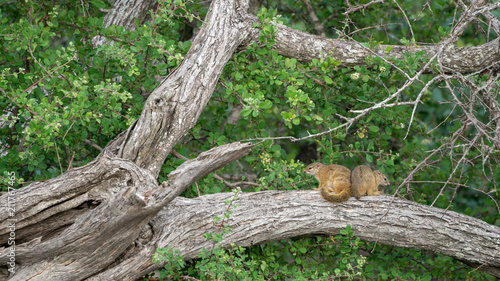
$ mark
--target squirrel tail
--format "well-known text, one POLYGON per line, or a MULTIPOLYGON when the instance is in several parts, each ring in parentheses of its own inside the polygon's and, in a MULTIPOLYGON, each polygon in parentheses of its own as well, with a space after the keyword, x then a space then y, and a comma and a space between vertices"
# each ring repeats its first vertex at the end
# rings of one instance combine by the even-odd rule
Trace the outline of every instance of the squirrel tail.
POLYGON ((339 193, 338 194, 334 193, 330 193, 326 188, 322 188, 321 191, 321 196, 326 200, 330 202, 337 203, 345 202, 346 201, 350 198, 351 194, 351 190, 349 189, 345 189, 339 193))

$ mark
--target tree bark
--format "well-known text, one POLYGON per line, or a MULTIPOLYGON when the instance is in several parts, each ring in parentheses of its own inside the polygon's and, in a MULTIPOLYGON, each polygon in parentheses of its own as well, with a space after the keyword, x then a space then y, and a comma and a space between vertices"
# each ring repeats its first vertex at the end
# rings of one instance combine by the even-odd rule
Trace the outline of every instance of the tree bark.
POLYGON ((130 159, 140 166, 150 170, 154 175, 158 175, 160 168, 173 147, 194 125, 210 98, 225 65, 240 44, 248 35, 252 23, 246 20, 248 5, 245 1, 214 1, 205 19, 205 23, 193 43, 183 63, 153 91, 147 100, 141 115, 137 122, 127 130, 126 134, 122 134, 106 147, 106 152, 125 159, 130 159))
MULTIPOLYGON (((19 280, 132 280, 160 266, 151 264, 151 256, 157 247, 172 246, 182 251, 185 259, 194 259, 201 248, 211 246, 202 237, 202 233, 218 231, 211 223, 215 215, 221 215, 224 209, 223 199, 229 194, 206 195, 196 199, 178 198, 180 193, 201 177, 245 155, 252 148, 251 144, 234 143, 216 148, 201 154, 196 159, 187 161, 169 175, 169 180, 159 185, 156 180, 161 167, 172 148, 194 125, 209 100, 226 63, 238 48, 257 40, 258 30, 251 26, 257 19, 247 13, 248 3, 243 0, 217 0, 212 3, 204 23, 183 63, 157 87, 147 100, 140 118, 129 128, 112 141, 94 161, 83 167, 73 169, 54 179, 37 183, 0 197, 1 206, 14 206, 13 217, 7 212, 0 213, 0 259, 2 279, 19 280), (7 263, 12 249, 8 243, 13 232, 15 236, 15 252, 16 274, 9 275, 7 263)), ((238 202, 240 206, 228 222, 234 228, 223 243, 226 247, 231 242, 245 246, 308 234, 336 234, 348 224, 352 225, 355 234, 360 238, 385 244, 436 251, 472 264, 481 264, 479 269, 500 277, 498 253, 500 228, 466 216, 397 199, 393 201, 388 197, 376 197, 335 205, 322 201, 316 191, 296 192, 266 192, 241 194, 238 202)), ((371 52, 357 43, 314 36, 278 25, 276 49, 283 55, 304 60, 319 59, 330 51, 345 64, 361 64, 371 52)), ((441 60, 448 69, 460 69, 466 73, 496 63, 500 60, 497 39, 474 49, 448 47, 441 60), (444 59, 459 55, 468 66, 457 65, 456 61, 444 59)), ((389 55, 382 52, 382 56, 398 55, 411 50, 406 47, 394 47, 389 55)), ((131 22, 124 13, 112 16, 123 24, 131 22)), ((132 5, 133 1, 116 1, 132 5)))
MULTIPOLYGON (((9 280, 81 280, 96 274, 115 262, 148 229, 147 225, 160 210, 198 179, 218 169, 247 154, 253 145, 249 144, 234 143, 212 149, 199 155, 196 159, 186 161, 170 174, 170 179, 158 187, 155 179, 148 170, 142 169, 130 161, 102 155, 93 162, 83 167, 74 169, 54 179, 41 183, 33 184, 12 194, 0 197, 0 205, 5 206, 11 205, 10 198, 14 198, 15 217, 14 230, 8 212, 1 212, 0 217, 0 250, 0 263, 4 265, 10 260, 9 254, 12 248, 7 246, 13 232, 15 236, 15 259, 17 271, 9 280)), ((8 273, 3 269, 4 279, 8 273)))
MULTIPOLYGON (((113 4, 112 9, 108 12, 104 18, 103 25, 104 27, 108 27, 112 25, 125 27, 129 31, 135 30, 136 27, 135 22, 136 18, 140 24, 142 24, 147 21, 149 17, 147 13, 155 7, 156 1, 152 0, 116 0, 113 4)), ((96 36, 93 40, 94 47, 105 44, 108 40, 104 37, 100 36, 96 36)))
MULTIPOLYGON (((498 258, 500 246, 500 228, 488 224, 480 220, 454 212, 440 209, 389 196, 379 196, 363 197, 359 201, 352 198, 343 204, 332 204, 322 199, 318 191, 269 191, 239 194, 238 199, 234 203, 237 207, 226 222, 232 229, 220 244, 224 248, 229 248, 231 243, 241 246, 248 246, 311 234, 324 235, 336 235, 349 224, 355 236, 364 240, 376 242, 380 244, 433 251, 481 266, 481 270, 496 276, 500 275, 500 259, 498 258)), ((204 239, 203 234, 208 232, 219 233, 220 227, 213 224, 214 216, 222 217, 227 207, 224 201, 233 197, 233 193, 221 193, 190 199, 179 197, 174 200, 151 221, 151 240, 146 244, 141 245, 131 251, 121 265, 106 270, 91 280, 132 280, 164 265, 153 264, 150 258, 158 247, 173 247, 181 252, 184 259, 189 260, 197 257, 202 248, 212 249, 212 242, 204 239), (132 263, 135 267, 126 267, 132 263)))
MULTIPOLYGON (((299 31, 277 23, 276 43, 273 47, 280 54, 286 57, 292 57, 305 62, 311 61, 314 59, 320 60, 328 56, 330 56, 341 62, 343 66, 366 65, 366 58, 378 56, 388 60, 394 58, 399 60, 404 58, 404 53, 415 53, 420 51, 425 52, 427 58, 432 58, 442 47, 446 50, 438 58, 441 62, 443 67, 442 72, 447 73, 458 72, 464 74, 480 71, 498 66, 500 59, 500 38, 491 41, 479 46, 465 47, 457 47, 454 45, 443 46, 439 44, 411 46, 387 45, 380 45, 371 49, 356 41, 348 41, 343 39, 327 38, 299 31)), ((257 40, 258 34, 252 33, 256 37, 247 39, 252 42, 257 40)), ((432 73, 437 70, 428 68, 423 73, 432 73)))

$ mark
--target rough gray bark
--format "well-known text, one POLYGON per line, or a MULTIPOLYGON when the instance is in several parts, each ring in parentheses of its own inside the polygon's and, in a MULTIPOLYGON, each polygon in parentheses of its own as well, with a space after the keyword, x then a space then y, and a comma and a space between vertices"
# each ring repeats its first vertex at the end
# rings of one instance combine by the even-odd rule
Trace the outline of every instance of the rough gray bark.
MULTIPOLYGON (((411 46, 385 45, 379 45, 373 50, 366 47, 361 43, 347 40, 323 37, 295 30, 280 24, 277 24, 276 44, 272 47, 285 57, 292 57, 306 62, 315 59, 319 60, 327 56, 333 57, 344 65, 364 65, 368 57, 373 56, 379 56, 386 59, 396 58, 401 60, 406 52, 414 53, 420 51, 426 52, 428 58, 434 56, 442 46, 440 44, 411 46), (387 50, 389 46, 390 51, 387 50)), ((448 73, 457 72, 465 74, 483 70, 493 67, 499 63, 500 59, 500 39, 498 38, 479 46, 467 47, 457 47, 453 45, 446 46, 446 51, 438 58, 442 63, 444 73, 448 73)), ((255 41, 259 34, 253 33, 255 37, 247 39, 251 42, 255 41)), ((432 73, 434 69, 427 69, 424 73, 432 73)), ((496 6, 500 6, 498 2, 496 6)))
MULTIPOLYGON (((249 144, 234 143, 209 150, 201 154, 195 159, 186 161, 170 174, 169 180, 158 186, 155 179, 148 170, 139 167, 131 161, 102 155, 86 166, 74 169, 58 177, 46 182, 33 184, 16 192, 12 197, 16 199, 15 234, 17 271, 9 280, 81 280, 99 273, 127 252, 129 247, 142 237, 148 229, 147 225, 159 211, 195 181, 205 175, 218 169, 247 154, 253 145, 249 144), (177 176, 185 173, 188 177, 177 176)), ((6 245, 11 234, 9 216, 8 212, 1 212, 0 217, 0 245, 6 245)), ((10 247, 1 247, 0 252, 0 263, 6 264, 9 260, 10 247)), ((1 196, 0 206, 8 206, 9 196, 1 196)), ((3 271, 3 280, 8 272, 3 271)))
POLYGON ((225 65, 237 48, 250 32, 251 22, 246 20, 248 5, 235 1, 222 2, 214 1, 206 18, 204 25, 195 39, 183 63, 153 91, 146 102, 140 118, 127 132, 116 139, 107 147, 106 151, 119 157, 132 160, 140 166, 150 170, 157 175, 163 163, 173 147, 194 125, 210 98, 225 65))
MULTIPOLYGON (((156 247, 178 246, 187 260, 193 258, 201 248, 208 246, 201 233, 217 230, 210 224, 215 215, 221 215, 225 207, 223 201, 227 194, 217 194, 193 199, 177 198, 180 193, 199 178, 245 155, 253 145, 236 143, 216 148, 201 154, 197 159, 187 161, 169 175, 169 180, 159 185, 156 181, 161 166, 173 147, 195 123, 210 98, 223 68, 237 48, 256 40, 257 30, 251 27, 256 17, 247 14, 248 4, 245 0, 217 0, 212 3, 203 27, 194 41, 184 63, 160 84, 147 100, 141 116, 131 127, 109 143, 100 156, 84 167, 73 169, 54 179, 33 184, 10 195, 15 197, 16 272, 9 280, 132 280, 160 266, 151 264, 149 260, 156 247)), ((469 217, 397 199, 392 202, 386 197, 368 198, 358 201, 351 200, 344 204, 334 205, 322 201, 316 191, 298 192, 266 192, 240 195, 240 206, 228 222, 234 230, 223 243, 233 242, 244 246, 307 234, 316 233, 328 235, 337 233, 348 224, 352 225, 355 234, 364 239, 390 245, 433 250, 473 264, 481 264, 480 269, 500 277, 498 253, 499 228, 469 217)), ((284 55, 304 60, 319 58, 330 51, 346 64, 359 64, 371 53, 356 43, 313 36, 278 25, 277 49, 284 55)), ((486 54, 480 60, 471 58, 470 49, 456 49, 449 47, 441 58, 462 54, 461 61, 469 55, 471 62, 462 68, 465 73, 500 61, 496 40, 478 47, 475 54, 486 54)), ((8 279, 6 263, 10 249, 6 244, 11 233, 8 213, 3 211, 0 215, 0 261, 1 279, 8 279)), ((145 9, 147 1, 125 1, 118 1, 109 17, 130 28, 130 17, 144 14, 142 10, 127 14, 117 12, 132 9, 121 9, 119 2, 145 9)), ((455 69, 460 67, 454 60, 443 59, 444 66, 455 69)), ((9 193, 0 197, 0 206, 9 205, 9 193)), ((408 49, 393 46, 394 55, 400 55, 408 49)))
MULTIPOLYGON (((227 222, 232 230, 225 238, 221 245, 226 248, 232 243, 243 246, 247 246, 310 234, 327 235, 337 234, 349 224, 354 234, 362 239, 388 245, 427 250, 447 255, 460 260, 465 260, 478 265, 483 263, 482 270, 496 276, 500 275, 500 261, 498 257, 500 246, 500 228, 488 224, 480 220, 450 211, 440 209, 389 196, 362 197, 359 201, 352 198, 343 204, 332 204, 323 200, 317 191, 270 191, 240 194, 234 204, 238 205, 227 222)), ((232 192, 202 196, 193 200, 179 197, 174 200, 151 221, 152 235, 149 243, 136 248, 123 263, 137 265, 127 270, 122 267, 109 269, 90 280, 132 280, 162 266, 158 264, 152 264, 149 259, 158 247, 172 247, 182 252, 182 256, 187 260, 196 258, 202 248, 210 249, 213 245, 202 237, 206 232, 219 233, 219 228, 212 223, 215 216, 221 217, 227 208, 224 201, 233 197, 232 192)))
MULTIPOLYGON (((135 30, 135 19, 139 20, 139 23, 142 24, 147 20, 149 16, 147 13, 150 10, 154 8, 157 1, 153 0, 118 0, 113 3, 113 8, 108 12, 104 18, 103 25, 104 27, 108 27, 112 25, 125 27, 128 31, 135 30)), ((93 39, 94 46, 101 45, 105 44, 107 41, 106 37, 98 36, 93 39)))

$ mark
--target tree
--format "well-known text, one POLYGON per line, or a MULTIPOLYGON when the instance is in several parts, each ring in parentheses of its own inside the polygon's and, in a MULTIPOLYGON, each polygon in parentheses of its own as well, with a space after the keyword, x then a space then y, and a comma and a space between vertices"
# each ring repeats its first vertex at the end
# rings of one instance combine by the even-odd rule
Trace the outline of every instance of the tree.
MULTIPOLYGON (((376 7, 381 1, 346 7, 337 2, 327 7, 345 14, 318 12, 324 3, 303 2, 315 31, 333 38, 318 36, 284 26, 285 21, 298 27, 306 21, 294 16, 292 3, 276 3, 287 17, 281 21, 275 12, 262 9, 254 16, 247 0, 213 1, 208 9, 196 3, 117 0, 108 11, 105 2, 84 3, 76 12, 65 3, 7 3, 2 6, 3 43, 4 52, 1 88, 4 111, 2 168, 6 193, 0 197, 0 203, 9 210, 1 213, 3 249, 1 259, 5 279, 14 280, 133 280, 172 261, 151 262, 157 248, 176 248, 184 260, 194 259, 203 248, 247 246, 312 234, 329 235, 346 233, 375 243, 434 251, 451 257, 499 278, 500 274, 498 212, 498 160, 500 145, 500 108, 498 102, 499 24, 494 15, 500 3, 459 3, 460 15, 451 26, 426 29, 412 25, 414 2, 383 4, 400 13, 396 16, 376 7), (315 191, 270 191, 265 189, 295 189, 315 185, 300 174, 302 165, 292 160, 300 149, 295 143, 314 149, 325 162, 341 162, 350 167, 364 162, 375 163, 396 181, 392 196, 365 198, 335 205, 323 201, 315 191), (388 30, 388 26, 363 17, 353 18, 361 8, 384 20, 399 18, 409 31, 400 32, 411 37, 397 39, 403 45, 382 45, 383 31, 366 38, 360 29, 349 31, 359 25, 388 30), (241 176, 238 183, 213 172, 225 167, 227 172, 250 170, 250 175, 265 171, 258 183, 241 176), (219 193, 225 186, 231 188, 237 185, 253 186, 259 192, 219 193), (233 229, 221 239, 204 240, 203 234, 218 233, 229 224, 233 229), (15 191, 11 187, 25 179, 35 181, 15 191), (488 206, 480 210, 466 209, 474 204, 488 206), (440 43, 426 45, 419 43, 420 38, 440 43), (241 168, 227 165, 242 158, 241 168), (183 191, 186 196, 214 193, 193 198, 178 197, 183 191), (213 219, 226 210, 227 215, 222 221, 213 219), (231 213, 224 203, 239 205, 231 213), (197 33, 191 44, 188 40, 191 33, 197 33), (477 31, 485 35, 470 37, 477 31)), ((429 3, 419 3, 423 16, 435 12, 429 3)))

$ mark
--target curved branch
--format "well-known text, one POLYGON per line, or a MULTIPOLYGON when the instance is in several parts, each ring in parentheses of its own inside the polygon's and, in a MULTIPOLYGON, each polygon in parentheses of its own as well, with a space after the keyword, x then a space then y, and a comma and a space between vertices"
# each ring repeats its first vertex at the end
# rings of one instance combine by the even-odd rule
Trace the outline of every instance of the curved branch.
POLYGON ((248 9, 247 1, 213 1, 202 28, 196 37, 183 63, 153 91, 145 103, 142 113, 136 123, 125 133, 118 137, 107 146, 105 151, 122 158, 129 159, 157 175, 164 161, 174 145, 193 127, 210 98, 224 67, 236 49, 247 36, 250 25, 249 21, 244 20, 248 9))
POLYGON ((158 187, 152 190, 146 194, 147 201, 156 202, 160 202, 164 205, 172 200, 179 195, 189 186, 201 178, 212 172, 217 170, 246 155, 255 144, 236 142, 216 147, 202 153, 196 158, 185 162, 175 170, 169 174, 169 180, 163 183, 158 187))
MULTIPOLYGON (((308 62, 314 59, 320 60, 326 56, 331 56, 340 61, 344 66, 355 65, 364 65, 366 58, 376 55, 386 59, 404 59, 403 55, 408 52, 413 53, 421 51, 427 52, 429 58, 434 56, 442 48, 441 44, 414 46, 388 45, 379 45, 374 49, 370 49, 357 41, 349 41, 338 38, 327 38, 292 29, 292 28, 279 24, 274 24, 277 27, 276 44, 272 47, 285 57, 292 57, 302 61, 308 62)), ((483 70, 500 63, 500 38, 498 38, 479 46, 467 47, 458 47, 451 45, 440 55, 439 59, 442 63, 444 73, 458 72, 459 73, 470 73, 483 70)), ((499 8, 500 2, 475 11, 467 16, 463 23, 465 26, 473 20, 473 17, 480 13, 499 8)), ((259 34, 255 29, 244 43, 246 46, 258 41, 259 34)), ((256 17, 252 16, 248 19, 254 22, 258 22, 256 17)), ((427 68, 424 73, 430 73, 433 69, 427 68)), ((464 25, 459 27, 463 29, 464 25)))
POLYGON ((314 28, 318 35, 325 36, 325 34, 323 26, 319 21, 319 20, 315 13, 310 1, 308 0, 302 0, 302 2, 304 5, 309 16, 313 24, 314 28))
MULTIPOLYGON (((354 235, 364 240, 376 242, 381 244, 432 251, 446 255, 470 264, 481 265, 478 269, 498 277, 500 273, 500 252, 500 228, 471 217, 457 213, 436 208, 389 196, 378 196, 364 197, 359 201, 352 198, 343 204, 332 204, 323 200, 317 191, 263 191, 265 192, 241 193, 235 202, 238 206, 227 221, 232 230, 221 243, 223 247, 229 247, 232 242, 242 247, 310 234, 334 235, 350 224, 354 235)), ((136 264, 133 268, 118 266, 100 274, 91 280, 108 280, 112 279, 131 280, 161 267, 161 264, 152 264, 150 258, 158 247, 173 247, 182 252, 184 259, 189 260, 197 257, 202 248, 210 249, 213 244, 202 237, 206 232, 219 233, 219 228, 212 223, 215 216, 222 216, 227 207, 224 201, 233 197, 232 193, 220 193, 192 199, 178 197, 174 200, 152 220, 151 225, 153 234, 149 242, 134 249, 121 264, 136 264)))

